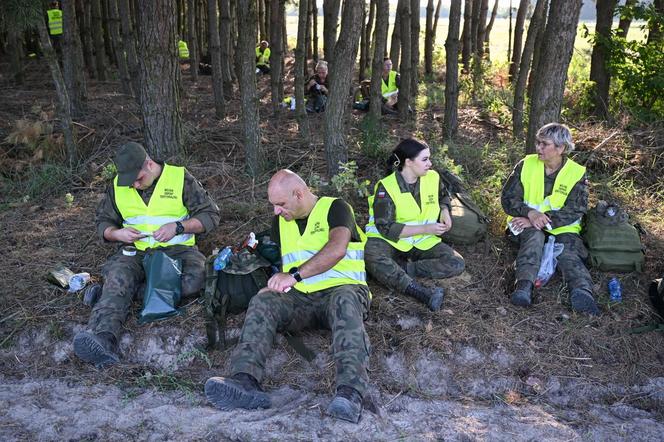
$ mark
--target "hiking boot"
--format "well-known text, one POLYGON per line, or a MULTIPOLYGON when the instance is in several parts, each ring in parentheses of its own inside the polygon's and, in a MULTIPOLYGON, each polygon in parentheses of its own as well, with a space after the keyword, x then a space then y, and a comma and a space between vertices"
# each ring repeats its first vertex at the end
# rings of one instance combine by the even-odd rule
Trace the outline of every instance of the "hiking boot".
POLYGON ((117 341, 113 334, 106 332, 96 334, 85 331, 76 334, 73 341, 74 352, 80 359, 93 364, 98 368, 104 368, 108 366, 119 362, 119 357, 117 351, 117 341))
POLYGON ((205 384, 205 393, 208 400, 217 408, 221 410, 230 410, 238 408, 249 409, 264 408, 268 408, 272 405, 269 396, 264 392, 259 383, 252 375, 245 373, 238 373, 228 378, 222 377, 213 377, 207 380, 205 384))
POLYGON ((100 297, 102 292, 102 287, 99 283, 94 283, 85 288, 83 295, 83 300, 84 304, 90 307, 94 306, 100 297))
POLYGON ((531 305, 532 301, 532 295, 533 283, 527 280, 518 280, 515 285, 515 289, 510 296, 510 300, 513 305, 521 306, 525 307, 531 305))
POLYGON ((362 412, 362 398, 359 392, 355 388, 343 385, 337 388, 336 395, 330 403, 326 411, 326 414, 337 419, 345 420, 354 423, 358 423, 362 412))
POLYGON ((431 311, 436 311, 440 309, 444 298, 444 292, 442 288, 438 287, 431 288, 423 286, 413 280, 408 286, 405 291, 405 294, 418 300, 427 305, 431 311))
POLYGON ((591 294, 586 290, 576 288, 578 289, 572 289, 570 293, 570 300, 572 309, 578 312, 587 314, 591 316, 599 316, 600 312, 594 299, 591 294))

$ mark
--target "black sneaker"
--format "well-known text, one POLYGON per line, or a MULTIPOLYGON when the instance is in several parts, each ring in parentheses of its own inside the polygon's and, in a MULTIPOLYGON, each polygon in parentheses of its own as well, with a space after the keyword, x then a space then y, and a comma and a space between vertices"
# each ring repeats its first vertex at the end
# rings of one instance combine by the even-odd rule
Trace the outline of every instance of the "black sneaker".
POLYGON ((362 398, 359 392, 355 388, 343 385, 337 388, 337 393, 329 405, 326 411, 326 414, 332 417, 354 423, 358 423, 361 416, 362 408, 362 398))
POLYGON ((246 373, 238 373, 228 378, 220 377, 213 377, 207 380, 205 384, 205 393, 208 400, 217 408, 221 410, 230 410, 238 408, 248 409, 267 408, 271 407, 271 401, 268 395, 264 392, 259 383, 254 377, 246 373))
POLYGON ((73 341, 74 352, 78 357, 85 361, 93 364, 98 368, 104 368, 108 366, 119 362, 119 357, 117 353, 117 346, 115 337, 111 333, 103 332, 105 333, 96 334, 89 332, 78 332, 73 341))

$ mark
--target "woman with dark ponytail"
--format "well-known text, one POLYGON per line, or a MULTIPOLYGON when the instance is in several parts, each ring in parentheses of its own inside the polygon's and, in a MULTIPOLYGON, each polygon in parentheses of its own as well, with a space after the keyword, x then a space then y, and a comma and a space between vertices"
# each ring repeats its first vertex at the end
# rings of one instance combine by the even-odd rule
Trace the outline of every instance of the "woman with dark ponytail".
POLYGON ((374 195, 369 198, 369 222, 365 228, 368 238, 365 250, 366 269, 383 285, 417 299, 426 304, 432 312, 440 309, 444 296, 442 287, 424 287, 413 278, 420 277, 439 279, 460 275, 465 267, 463 257, 449 246, 441 241, 440 237, 452 227, 450 212, 450 197, 437 172, 432 169, 429 146, 421 140, 409 138, 400 142, 392 152, 387 162, 387 176, 376 184, 374 195))

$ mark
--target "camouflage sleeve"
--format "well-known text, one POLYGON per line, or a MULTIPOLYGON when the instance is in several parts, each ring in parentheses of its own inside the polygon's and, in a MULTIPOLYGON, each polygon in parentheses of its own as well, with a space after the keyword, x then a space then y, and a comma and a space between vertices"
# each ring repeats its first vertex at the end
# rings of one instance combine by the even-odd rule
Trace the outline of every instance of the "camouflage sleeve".
POLYGON ((439 199, 439 203, 441 210, 446 206, 451 213, 451 195, 445 184, 441 178, 440 182, 439 199))
POLYGON ((116 206, 114 198, 114 188, 112 182, 108 187, 96 210, 96 230, 98 235, 104 242, 108 242, 104 237, 104 231, 109 227, 113 227, 122 228, 122 217, 116 206))
POLYGON ((562 226, 567 225, 579 220, 587 212, 589 192, 587 177, 584 175, 582 179, 575 184, 568 196, 563 207, 560 210, 547 212, 547 214, 551 220, 552 227, 555 228, 562 226))
POLYGON ((404 224, 396 222, 396 208, 394 202, 382 184, 379 184, 377 187, 373 205, 374 220, 377 229, 382 236, 393 241, 398 241, 401 233, 404 227, 404 224))
POLYGON ((520 178, 521 171, 523 166, 523 159, 515 167, 512 173, 508 178, 501 192, 501 204, 503 209, 506 214, 516 217, 519 216, 526 217, 530 209, 523 201, 524 190, 520 178))
POLYGON ((205 232, 209 232, 219 224, 220 218, 220 213, 219 208, 206 191, 198 180, 197 180, 186 170, 183 194, 183 202, 188 211, 191 218, 195 218, 199 220, 205 229, 205 232))

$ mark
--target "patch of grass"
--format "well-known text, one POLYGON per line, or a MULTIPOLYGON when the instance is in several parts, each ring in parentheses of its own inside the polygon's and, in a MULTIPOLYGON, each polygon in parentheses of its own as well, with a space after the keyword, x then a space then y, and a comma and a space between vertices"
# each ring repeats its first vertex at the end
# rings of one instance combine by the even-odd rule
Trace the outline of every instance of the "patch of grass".
POLYGON ((22 176, 12 179, 3 179, 0 183, 0 192, 11 201, 21 200, 25 202, 32 199, 39 199, 44 198, 50 195, 58 189, 62 189, 64 184, 69 182, 71 175, 71 169, 63 164, 53 163, 46 163, 37 165, 31 165, 22 176))
POLYGON ((137 386, 144 389, 153 388, 162 391, 178 391, 183 393, 188 396, 192 396, 200 389, 200 385, 192 380, 188 377, 175 375, 161 370, 155 373, 147 371, 135 381, 137 386))
POLYGON ((380 160, 386 157, 387 153, 385 146, 388 139, 387 133, 382 125, 380 120, 377 120, 368 115, 360 122, 361 136, 359 145, 362 155, 369 158, 380 160))

